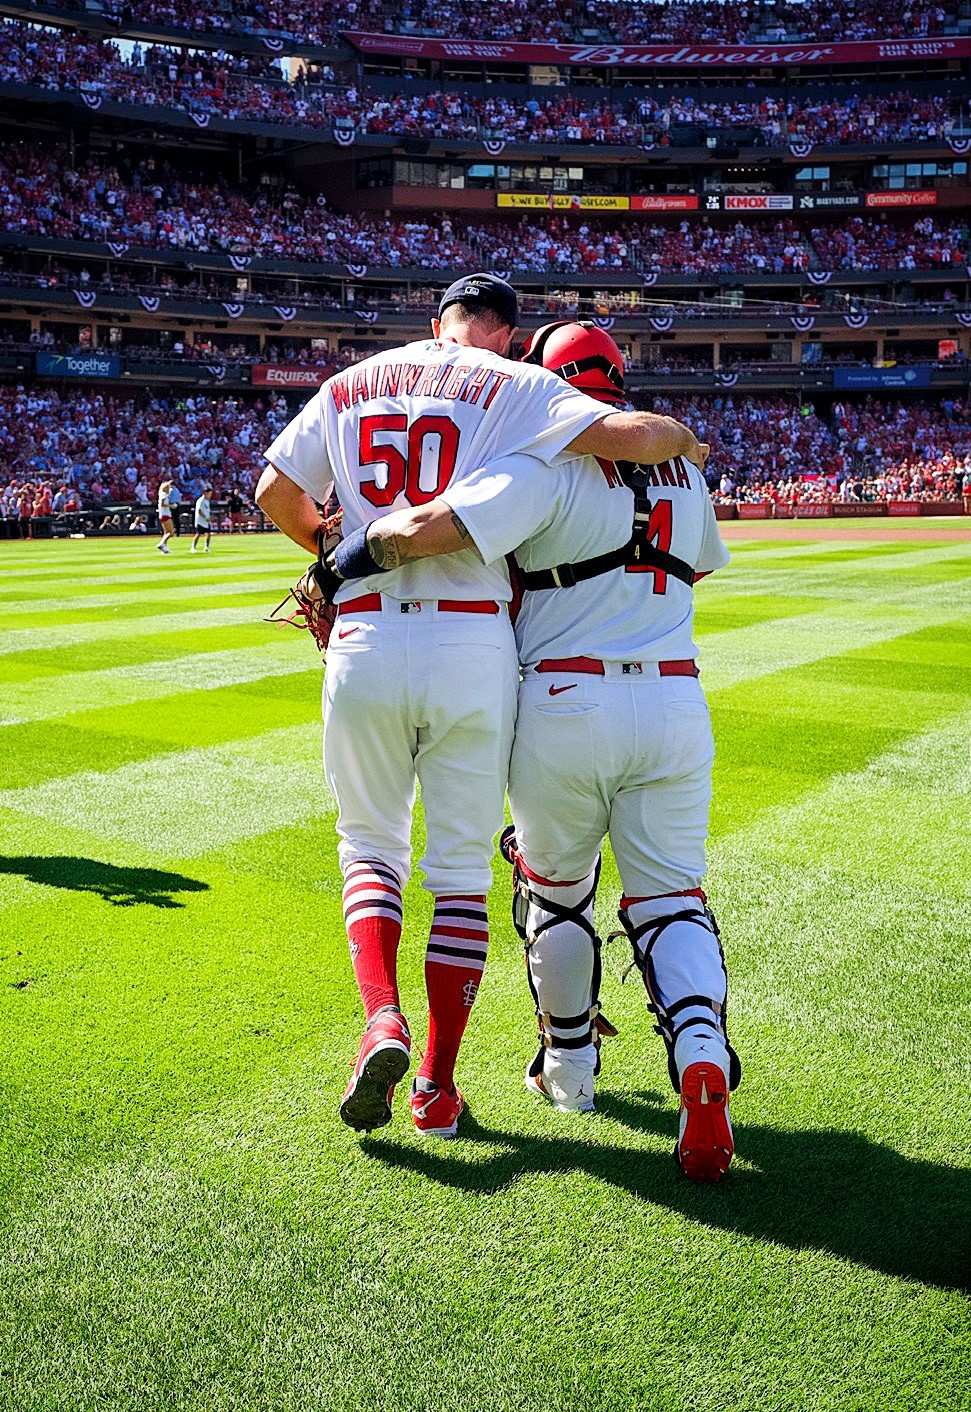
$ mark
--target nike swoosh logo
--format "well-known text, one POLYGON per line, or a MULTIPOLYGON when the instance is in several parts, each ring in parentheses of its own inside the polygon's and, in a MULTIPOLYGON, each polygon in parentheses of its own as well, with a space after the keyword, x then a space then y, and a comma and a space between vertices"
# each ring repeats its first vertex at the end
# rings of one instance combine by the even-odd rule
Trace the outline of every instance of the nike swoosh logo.
POLYGON ((575 683, 564 686, 550 686, 549 693, 551 696, 555 696, 561 693, 575 688, 578 683, 575 683))
POLYGON ((340 630, 338 634, 338 639, 343 640, 359 630, 359 625, 353 626, 340 630))

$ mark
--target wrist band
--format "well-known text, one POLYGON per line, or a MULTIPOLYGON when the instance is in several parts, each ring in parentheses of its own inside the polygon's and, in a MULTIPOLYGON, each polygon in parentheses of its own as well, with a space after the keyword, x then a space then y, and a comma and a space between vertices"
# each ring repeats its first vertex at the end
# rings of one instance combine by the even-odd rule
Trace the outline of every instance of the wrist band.
POLYGON ((363 526, 342 540, 337 546, 334 552, 334 566, 343 579, 365 578, 373 574, 387 572, 385 568, 377 563, 373 557, 367 542, 367 526, 363 526))

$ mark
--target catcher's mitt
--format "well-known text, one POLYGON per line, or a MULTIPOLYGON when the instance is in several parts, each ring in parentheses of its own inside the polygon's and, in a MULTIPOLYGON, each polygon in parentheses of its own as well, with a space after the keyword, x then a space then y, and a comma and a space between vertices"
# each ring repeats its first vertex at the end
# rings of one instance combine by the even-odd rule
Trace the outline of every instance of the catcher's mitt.
POLYGON ((317 533, 318 545, 318 558, 308 568, 282 601, 264 621, 285 624, 310 631, 322 654, 327 647, 337 612, 333 599, 337 589, 344 580, 326 564, 326 557, 342 539, 342 509, 338 509, 322 521, 317 533), (291 599, 296 606, 290 608, 291 599))

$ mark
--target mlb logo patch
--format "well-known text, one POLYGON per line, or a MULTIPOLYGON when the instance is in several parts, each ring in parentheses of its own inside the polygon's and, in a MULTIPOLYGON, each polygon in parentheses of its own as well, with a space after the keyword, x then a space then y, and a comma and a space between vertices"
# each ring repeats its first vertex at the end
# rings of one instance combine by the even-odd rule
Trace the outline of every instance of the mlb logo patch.
POLYGON ((402 614, 419 613, 422 611, 422 605, 420 601, 408 601, 401 604, 400 609, 402 614))
POLYGON ((642 664, 638 662, 622 663, 622 671, 624 675, 642 675, 642 664))

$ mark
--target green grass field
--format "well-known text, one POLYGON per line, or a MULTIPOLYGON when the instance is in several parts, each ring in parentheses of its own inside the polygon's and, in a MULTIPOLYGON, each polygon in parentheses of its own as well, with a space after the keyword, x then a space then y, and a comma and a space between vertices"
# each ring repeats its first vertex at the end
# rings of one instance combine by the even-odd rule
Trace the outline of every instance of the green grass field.
MULTIPOLYGON (((342 930, 331 799, 320 773, 319 664, 307 636, 261 623, 304 560, 275 536, 217 540, 212 556, 157 555, 150 540, 0 546, 0 738, 3 742, 0 977, 0 1405, 4 1412, 236 1412, 393 1409, 397 1412, 598 1412, 602 1409, 931 1412, 971 1408, 971 861, 971 544, 918 542, 733 542, 733 566, 698 588, 698 626, 718 745, 708 885, 731 965, 731 1032, 746 1069, 733 1109, 738 1154, 726 1181, 711 1189, 690 1185, 671 1162, 677 1112, 639 982, 620 986, 628 958, 619 942, 605 951, 604 1007, 622 1032, 606 1049, 598 1114, 557 1116, 521 1088, 536 1032, 499 864, 490 961, 459 1064, 470 1111, 454 1144, 421 1142, 401 1101, 393 1125, 362 1141, 335 1114, 362 1023, 342 930)), ((420 1041, 427 897, 413 881, 406 899, 402 997, 420 1041)), ((620 888, 608 858, 597 908, 601 932, 611 931, 620 888)))

